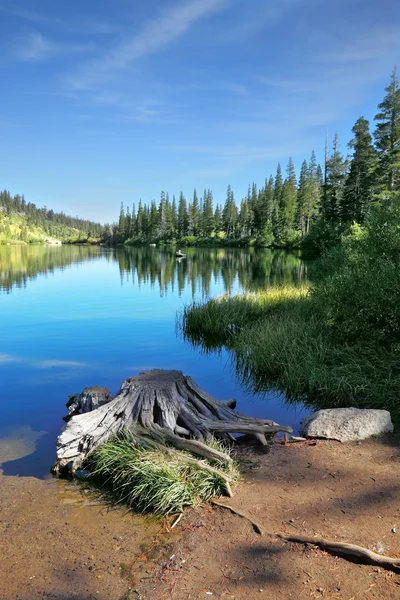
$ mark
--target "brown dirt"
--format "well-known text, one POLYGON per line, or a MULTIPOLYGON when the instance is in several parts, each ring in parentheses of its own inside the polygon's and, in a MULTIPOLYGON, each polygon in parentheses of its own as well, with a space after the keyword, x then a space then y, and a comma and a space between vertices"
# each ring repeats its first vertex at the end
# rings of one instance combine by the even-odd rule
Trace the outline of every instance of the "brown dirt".
MULTIPOLYGON (((30 600, 34 598, 93 600, 155 599, 190 600, 213 597, 228 600, 329 598, 335 600, 400 599, 400 572, 357 563, 325 552, 315 547, 286 542, 267 535, 258 536, 247 521, 220 508, 189 509, 172 533, 163 522, 134 516, 121 510, 113 510, 87 501, 87 497, 70 484, 61 481, 0 476, 0 600, 30 600)), ((240 448, 238 456, 245 474, 229 503, 262 525, 265 532, 312 535, 353 543, 373 549, 383 544, 385 555, 400 557, 400 442, 393 435, 355 444, 320 441, 314 443, 282 445, 275 443, 267 454, 254 448, 240 448)))

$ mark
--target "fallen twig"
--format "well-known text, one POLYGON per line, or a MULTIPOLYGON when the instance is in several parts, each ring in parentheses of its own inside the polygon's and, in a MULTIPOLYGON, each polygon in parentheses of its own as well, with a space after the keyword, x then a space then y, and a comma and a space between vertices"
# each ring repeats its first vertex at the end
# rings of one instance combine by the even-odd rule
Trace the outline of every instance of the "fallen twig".
POLYGON ((180 513, 178 517, 176 519, 171 526, 171 530, 172 529, 179 523, 183 516, 183 512, 181 513, 180 513))

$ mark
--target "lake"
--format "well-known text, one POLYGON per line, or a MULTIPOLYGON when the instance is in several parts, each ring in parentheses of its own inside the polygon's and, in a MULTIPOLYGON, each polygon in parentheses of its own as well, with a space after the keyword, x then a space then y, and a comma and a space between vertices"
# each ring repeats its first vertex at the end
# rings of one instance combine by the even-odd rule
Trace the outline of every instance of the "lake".
POLYGON ((177 319, 185 304, 227 293, 232 294, 278 284, 304 281, 308 270, 298 256, 277 250, 259 249, 198 248, 183 250, 188 255, 183 259, 177 259, 173 248, 111 248, 76 246, 0 246, 0 374, 1 378, 0 463, 5 475, 47 477, 55 456, 55 441, 64 423, 60 418, 67 413, 65 404, 70 394, 78 393, 86 386, 97 385, 109 387, 113 395, 127 377, 152 368, 181 370, 209 393, 219 399, 236 398, 238 411, 254 416, 271 419, 296 429, 306 410, 300 405, 286 405, 283 396, 274 390, 255 397, 239 384, 227 352, 205 354, 184 341, 177 326, 177 319))

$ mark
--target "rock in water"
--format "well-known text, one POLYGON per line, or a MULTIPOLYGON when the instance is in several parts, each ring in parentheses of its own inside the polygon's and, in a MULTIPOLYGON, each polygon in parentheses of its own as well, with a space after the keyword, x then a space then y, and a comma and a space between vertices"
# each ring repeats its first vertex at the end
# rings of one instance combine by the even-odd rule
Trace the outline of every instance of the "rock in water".
POLYGON ((300 426, 300 430, 303 435, 310 438, 324 438, 337 440, 342 442, 363 440, 375 435, 392 432, 394 428, 391 419, 390 413, 384 410, 349 408, 341 408, 339 409, 326 409, 320 410, 304 418, 300 426))

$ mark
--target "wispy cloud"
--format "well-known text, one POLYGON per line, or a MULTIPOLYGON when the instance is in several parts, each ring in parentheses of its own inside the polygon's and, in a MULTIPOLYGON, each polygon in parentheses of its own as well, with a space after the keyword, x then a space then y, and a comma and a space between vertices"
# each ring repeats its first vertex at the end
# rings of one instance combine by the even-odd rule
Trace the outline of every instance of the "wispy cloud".
POLYGON ((31 32, 30 34, 19 39, 13 49, 14 59, 25 62, 38 62, 50 60, 61 55, 85 53, 94 51, 95 46, 89 43, 83 44, 55 42, 45 37, 40 32, 31 32))
POLYGON ((63 21, 57 18, 51 17, 46 14, 40 13, 33 10, 29 10, 15 6, 11 8, 0 6, 0 12, 8 14, 23 20, 41 25, 64 25, 63 21))
POLYGON ((50 15, 47 13, 30 10, 21 7, 15 6, 11 8, 0 6, 0 12, 30 23, 34 23, 38 26, 50 27, 54 29, 64 30, 70 32, 79 33, 87 35, 96 35, 112 33, 116 33, 117 26, 97 19, 92 15, 88 16, 84 14, 80 15, 79 19, 75 18, 71 21, 64 20, 50 15))
POLYGON ((217 42, 221 44, 235 44, 246 41, 263 31, 274 26, 281 19, 285 16, 288 11, 293 9, 297 5, 311 6, 322 2, 324 0, 264 0, 264 2, 253 2, 251 3, 247 0, 240 0, 235 2, 235 8, 243 12, 244 17, 234 24, 223 29, 217 37, 217 42))
POLYGON ((5 364, 7 364, 15 362, 19 362, 21 360, 18 358, 8 354, 0 354, 0 365, 5 364))
POLYGON ((342 42, 341 40, 331 36, 325 39, 325 49, 328 45, 328 49, 321 51, 316 57, 317 62, 332 64, 348 65, 350 63, 357 63, 368 62, 378 60, 388 55, 395 49, 400 47, 400 27, 392 26, 388 25, 387 27, 369 28, 357 36, 353 31, 349 36, 351 40, 342 42))
POLYGON ((165 11, 157 17, 149 21, 139 32, 136 36, 119 44, 101 58, 82 66, 76 73, 69 76, 67 82, 72 88, 84 90, 109 79, 112 75, 131 66, 137 60, 157 52, 176 40, 184 34, 199 20, 223 8, 227 4, 226 0, 192 0, 188 2, 180 3, 165 11))
POLYGON ((55 359, 43 360, 36 360, 25 357, 7 354, 0 354, 0 366, 12 363, 18 363, 25 364, 32 368, 46 369, 55 368, 65 368, 69 369, 74 368, 89 368, 95 366, 92 364, 80 361, 60 360, 55 359))

